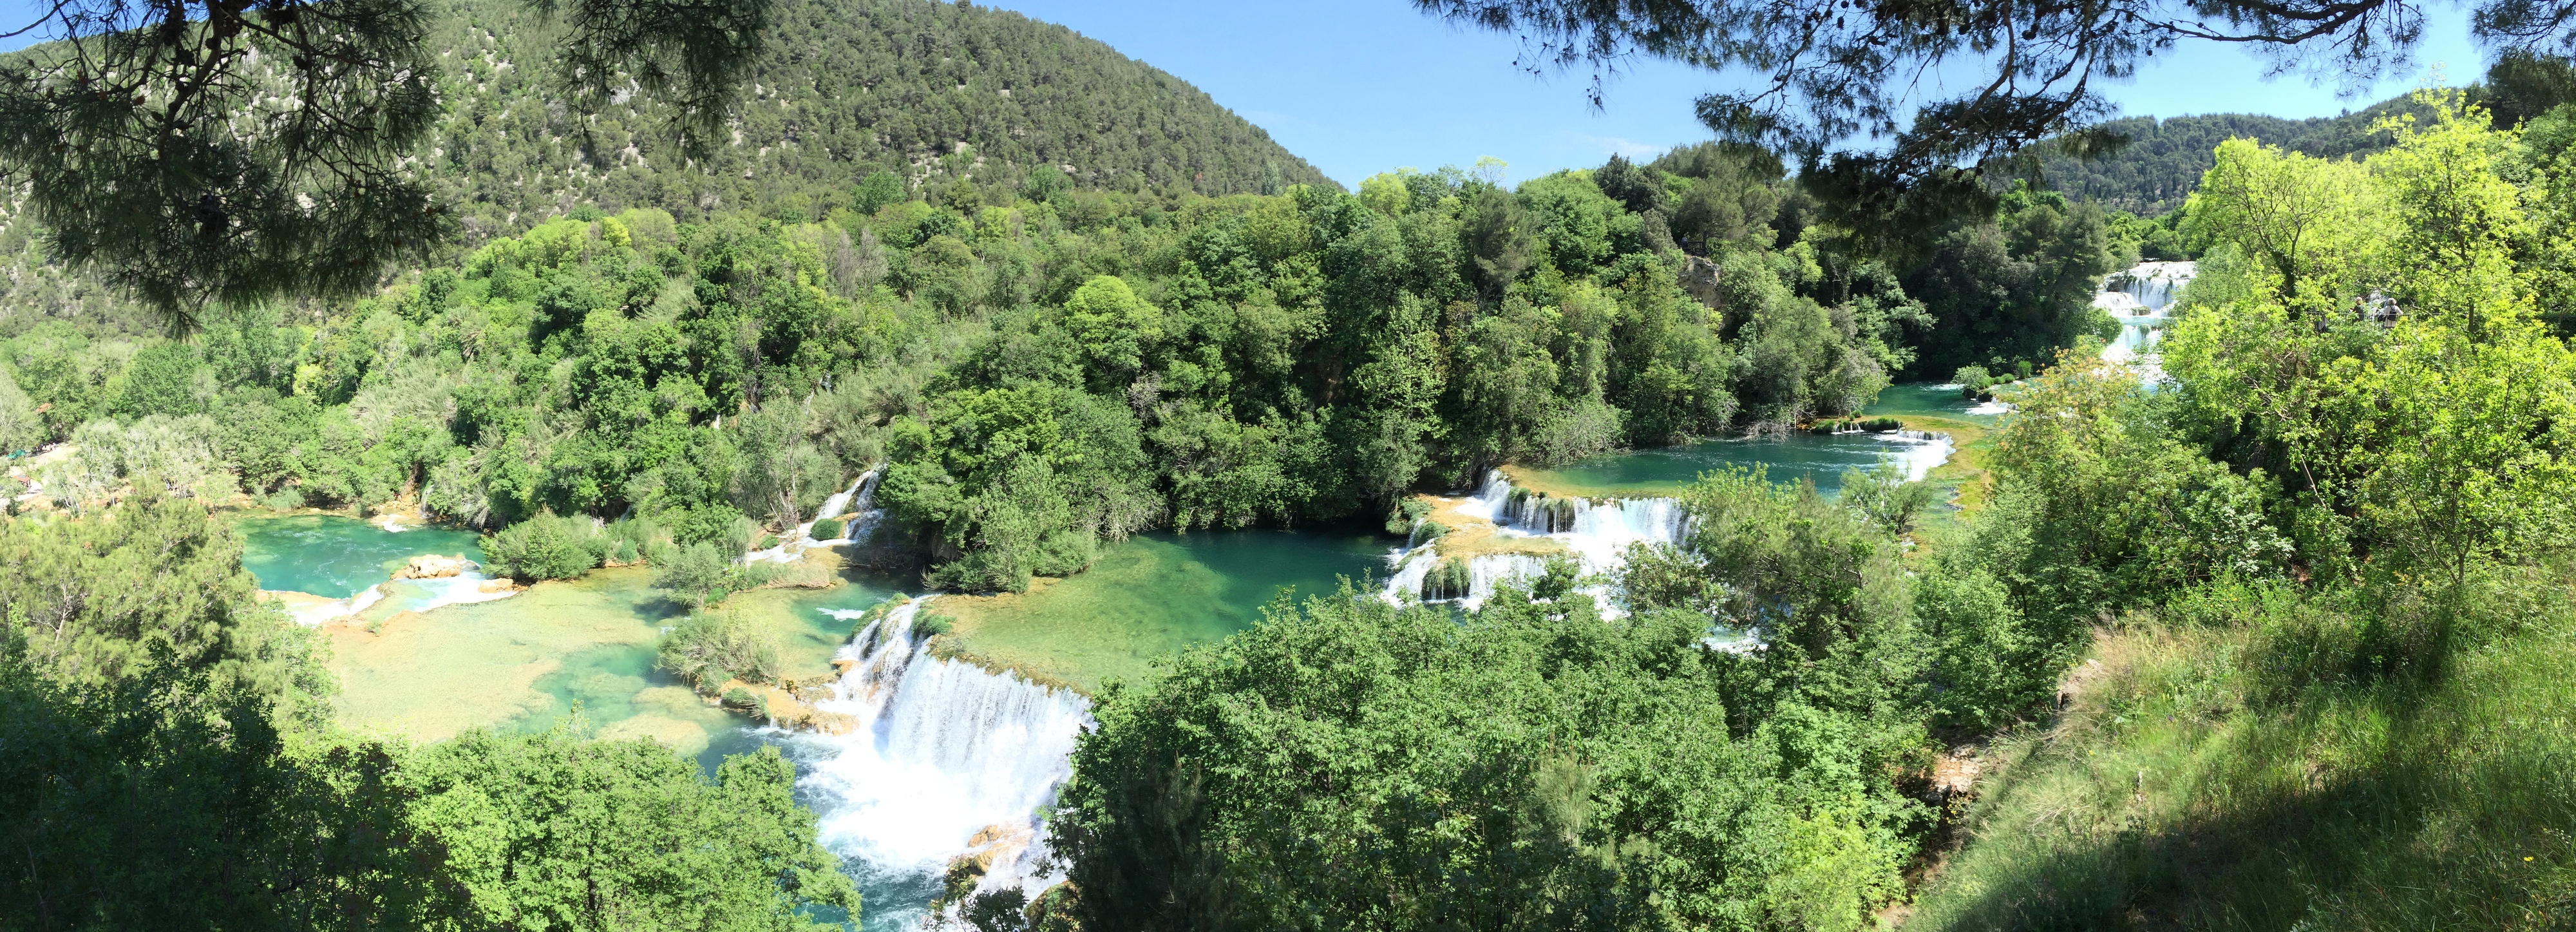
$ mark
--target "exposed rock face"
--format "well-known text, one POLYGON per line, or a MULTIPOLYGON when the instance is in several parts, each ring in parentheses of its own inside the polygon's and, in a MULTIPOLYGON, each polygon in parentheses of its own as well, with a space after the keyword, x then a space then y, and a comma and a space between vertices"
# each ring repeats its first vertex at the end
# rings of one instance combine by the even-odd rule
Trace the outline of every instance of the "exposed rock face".
POLYGON ((510 578, 503 577, 484 581, 477 587, 479 592, 511 592, 521 590, 525 588, 510 578))
MULTIPOLYGON (((453 577, 479 567, 475 562, 459 557, 451 557, 432 554, 413 557, 403 568, 394 574, 395 579, 429 579, 453 577)), ((483 591, 501 591, 487 588, 483 591)))
POLYGON ((1723 275, 1721 266, 1706 258, 1695 256, 1686 256, 1678 275, 1679 282, 1682 288, 1705 306, 1721 315, 1719 326, 1723 325, 1724 302, 1720 287, 1723 275))

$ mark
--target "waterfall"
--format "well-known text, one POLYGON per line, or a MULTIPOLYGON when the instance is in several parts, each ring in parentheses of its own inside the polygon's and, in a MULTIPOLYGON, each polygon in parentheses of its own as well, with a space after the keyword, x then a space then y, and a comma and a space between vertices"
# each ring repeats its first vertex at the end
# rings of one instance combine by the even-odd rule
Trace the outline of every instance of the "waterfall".
MULTIPOLYGON (((819 815, 820 840, 829 850, 862 863, 861 877, 893 878, 931 885, 955 858, 965 856, 989 863, 979 891, 1018 884, 1033 896, 1054 878, 1038 871, 1045 851, 1045 828, 1038 815, 1070 772, 1069 758, 1079 731, 1089 723, 1088 703, 1079 696, 927 654, 910 626, 928 597, 894 608, 861 630, 834 660, 845 671, 816 709, 846 717, 851 726, 841 733, 799 733, 783 736, 786 749, 799 761, 800 783, 819 815)), ((869 909, 878 916, 890 907, 872 899, 869 909)), ((864 613, 833 611, 835 617, 854 618, 864 613)))
POLYGON ((813 519, 797 525, 793 535, 773 547, 748 554, 745 561, 790 562, 800 557, 810 548, 839 546, 863 540, 882 515, 873 505, 873 497, 882 472, 881 468, 872 467, 856 479, 850 487, 827 498, 818 509, 813 519), (842 532, 834 538, 818 540, 812 537, 812 529, 821 520, 838 517, 852 512, 858 513, 845 523, 842 532))
MULTIPOLYGON (((1680 540, 1686 529, 1686 515, 1672 498, 1593 499, 1557 496, 1515 486, 1501 470, 1493 470, 1473 495, 1452 507, 1461 514, 1493 522, 1498 537, 1547 541, 1528 552, 1483 553, 1464 558, 1467 581, 1464 594, 1435 600, 1455 602, 1470 609, 1480 605, 1504 581, 1543 574, 1551 557, 1536 550, 1552 550, 1575 560, 1584 574, 1609 573, 1623 564, 1625 548, 1634 543, 1667 543, 1680 540)), ((1425 586, 1445 563, 1436 540, 1390 552, 1390 575, 1381 595, 1394 602, 1424 598, 1425 586)), ((1611 612, 1605 588, 1584 589, 1611 612)))
POLYGON ((2146 262, 2107 277, 2092 304, 2112 314, 2122 325, 2122 333, 2117 341, 2104 349, 2103 358, 2117 362, 2127 362, 2140 369, 2149 383, 2161 380, 2160 358, 2152 351, 2168 321, 2165 313, 2184 286, 2196 275, 2196 262, 2146 262))

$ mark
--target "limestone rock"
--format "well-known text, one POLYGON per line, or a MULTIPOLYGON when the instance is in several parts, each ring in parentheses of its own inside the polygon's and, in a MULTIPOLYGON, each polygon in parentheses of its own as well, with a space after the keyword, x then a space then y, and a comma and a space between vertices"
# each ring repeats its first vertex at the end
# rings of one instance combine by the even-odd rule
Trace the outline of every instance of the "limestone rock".
MULTIPOLYGON (((474 562, 463 558, 428 554, 414 557, 393 576, 397 579, 429 579, 454 577, 478 567, 474 562)), ((483 591, 502 591, 486 587, 483 591)))

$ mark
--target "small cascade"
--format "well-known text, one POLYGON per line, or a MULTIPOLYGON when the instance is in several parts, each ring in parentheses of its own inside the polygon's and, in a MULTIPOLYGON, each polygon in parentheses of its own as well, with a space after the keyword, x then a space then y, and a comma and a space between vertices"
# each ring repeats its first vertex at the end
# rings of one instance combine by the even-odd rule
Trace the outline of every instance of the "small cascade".
POLYGON ((2107 277, 2091 303, 2119 320, 2123 328, 2119 339, 2103 351, 2104 359, 2131 364, 2142 370, 2150 383, 2161 380, 2160 359, 2153 351, 2169 318, 2164 313, 2196 274, 2196 262, 2179 261, 2175 262, 2146 262, 2107 277))
POLYGON ((746 556, 746 561, 793 562, 811 548, 840 546, 864 540, 882 515, 871 502, 882 472, 882 468, 871 468, 858 477, 849 488, 827 498, 816 511, 815 518, 797 525, 793 536, 770 548, 753 552, 746 556), (821 520, 837 518, 857 512, 845 521, 841 533, 832 538, 818 540, 812 536, 813 529, 821 520))
MULTIPOLYGON (((1017 885, 1032 895, 1056 878, 1041 871, 1046 839, 1038 814, 1070 772, 1069 758, 1079 731, 1089 723, 1088 703, 1079 696, 924 652, 928 637, 917 637, 911 625, 928 598, 894 608, 859 632, 834 660, 845 671, 817 710, 847 717, 853 724, 844 734, 800 733, 784 736, 784 745, 799 763, 800 781, 819 817, 820 839, 829 850, 860 862, 862 882, 931 888, 954 859, 967 856, 988 865, 978 891, 1017 885)), ((857 617, 861 612, 832 612, 837 617, 857 617)))
MULTIPOLYGON (((1515 486, 1501 470, 1493 470, 1471 498, 1456 510, 1492 521, 1498 536, 1540 539, 1549 542, 1532 550, 1554 550, 1575 561, 1584 574, 1608 573, 1622 565, 1626 548, 1633 543, 1667 543, 1681 540, 1687 523, 1677 501, 1671 498, 1593 499, 1559 496, 1515 486)), ((1389 600, 1453 601, 1469 609, 1477 606, 1507 579, 1536 577, 1546 571, 1552 555, 1539 552, 1484 553, 1466 557, 1442 557, 1435 541, 1409 541, 1407 547, 1390 553, 1390 574, 1382 595, 1389 600)), ((1587 590, 1608 610, 1607 591, 1587 590)))

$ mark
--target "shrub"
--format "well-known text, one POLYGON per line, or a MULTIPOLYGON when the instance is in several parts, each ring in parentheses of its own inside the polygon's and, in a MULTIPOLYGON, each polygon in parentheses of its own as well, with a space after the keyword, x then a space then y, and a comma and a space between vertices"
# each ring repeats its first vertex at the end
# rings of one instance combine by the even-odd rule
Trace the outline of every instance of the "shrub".
POLYGON ((487 565, 497 572, 523 582, 572 578, 600 565, 607 545, 589 520, 576 517, 562 517, 546 512, 481 539, 487 565))
POLYGON ((1980 399, 1986 397, 1991 386, 1997 381, 1985 367, 1970 365, 1956 370, 1952 380, 1960 386, 1963 395, 1971 399, 1980 399))
POLYGON ((1463 598, 1471 593, 1472 573, 1468 561, 1459 557, 1448 557, 1425 575, 1420 594, 1424 601, 1463 598))
POLYGON ((816 540, 829 540, 839 538, 844 531, 845 523, 838 519, 828 518, 817 520, 813 525, 808 536, 816 540))
POLYGON ((664 635, 657 648, 656 667, 677 676, 704 693, 710 693, 728 679, 737 679, 754 684, 773 681, 780 666, 776 647, 747 622, 729 615, 700 613, 684 617, 669 634, 664 635))
POLYGON ((756 712, 764 717, 768 715, 765 698, 744 687, 737 687, 726 691, 722 697, 723 704, 728 707, 740 710, 756 712))

